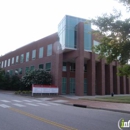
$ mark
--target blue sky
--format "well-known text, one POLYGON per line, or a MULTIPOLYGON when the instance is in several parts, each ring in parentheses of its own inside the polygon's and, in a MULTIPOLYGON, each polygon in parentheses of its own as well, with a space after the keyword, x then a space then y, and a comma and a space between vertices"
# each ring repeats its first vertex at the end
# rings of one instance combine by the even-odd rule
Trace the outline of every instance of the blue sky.
POLYGON ((53 33, 57 32, 57 28, 58 24, 65 14, 75 16, 87 19, 89 18, 93 18, 107 12, 107 13, 112 12, 113 7, 114 8, 121 9, 124 17, 127 16, 127 15, 123 6, 115 1, 116 0, 0 0, 0 46, 1 44, 0 51, 0 55, 4 55, 4 54, 14 50, 31 42, 37 40, 53 33))

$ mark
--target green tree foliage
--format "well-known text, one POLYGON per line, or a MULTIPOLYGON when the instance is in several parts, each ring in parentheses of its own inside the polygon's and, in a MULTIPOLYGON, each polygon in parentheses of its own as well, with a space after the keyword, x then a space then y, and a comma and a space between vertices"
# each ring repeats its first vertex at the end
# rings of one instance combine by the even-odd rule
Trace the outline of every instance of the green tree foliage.
POLYGON ((20 80, 20 78, 17 74, 13 75, 11 75, 7 72, 6 74, 5 71, 2 69, 0 69, 0 89, 9 90, 21 90, 21 89, 23 86, 20 80))
MULTIPOLYGON (((105 58, 108 63, 110 63, 115 60, 119 62, 121 66, 120 67, 119 69, 120 73, 117 73, 120 75, 125 74, 123 75, 130 76, 130 70, 129 72, 128 70, 126 75, 126 73, 124 73, 126 70, 126 68, 129 70, 130 66, 128 65, 127 65, 130 58, 130 18, 123 20, 120 19, 121 13, 115 11, 114 14, 110 14, 110 15, 105 14, 102 16, 97 17, 96 19, 92 19, 92 23, 97 26, 97 30, 93 32, 93 35, 96 35, 97 33, 100 35, 102 35, 99 40, 101 44, 97 46, 93 47, 93 51, 99 54, 99 58, 105 58), (122 68, 122 72, 121 70, 122 68)), ((130 0, 120 0, 120 2, 122 2, 129 7, 130 7, 130 0)))
POLYGON ((94 47, 94 51, 99 53, 99 57, 102 58, 106 58, 107 62, 109 63, 113 61, 113 60, 117 60, 123 65, 127 63, 130 58, 130 19, 127 19, 123 21, 121 20, 115 20, 119 17, 117 16, 112 16, 114 15, 107 16, 109 15, 105 15, 103 17, 99 17, 95 20, 92 20, 93 23, 97 26, 98 26, 99 31, 102 35, 103 37, 100 41, 101 43, 103 43, 98 46, 94 47))
POLYGON ((25 88, 31 89, 31 85, 34 84, 43 84, 41 85, 45 84, 43 85, 48 85, 52 84, 52 75, 48 72, 47 72, 42 69, 37 69, 39 70, 28 71, 21 79, 22 83, 27 87, 25 88))

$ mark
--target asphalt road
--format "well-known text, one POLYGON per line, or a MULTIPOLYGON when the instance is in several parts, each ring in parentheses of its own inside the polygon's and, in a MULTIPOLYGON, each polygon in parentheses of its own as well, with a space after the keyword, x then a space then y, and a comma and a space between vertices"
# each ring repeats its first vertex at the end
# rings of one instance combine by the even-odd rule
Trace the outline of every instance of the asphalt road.
POLYGON ((83 108, 75 107, 56 103, 49 101, 44 100, 44 98, 36 98, 20 96, 10 94, 0 93, 0 130, 63 130, 114 130, 119 130, 117 124, 117 123, 120 118, 124 118, 126 121, 130 120, 130 114, 100 110, 83 108))

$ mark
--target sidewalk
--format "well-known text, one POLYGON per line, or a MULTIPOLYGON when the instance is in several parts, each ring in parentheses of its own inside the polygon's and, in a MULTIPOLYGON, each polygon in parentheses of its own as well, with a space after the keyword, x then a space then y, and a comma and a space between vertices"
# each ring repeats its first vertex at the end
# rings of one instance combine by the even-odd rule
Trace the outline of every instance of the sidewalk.
POLYGON ((91 108, 95 109, 99 109, 113 111, 119 112, 128 113, 130 114, 130 104, 120 103, 118 103, 104 102, 98 101, 82 100, 78 98, 82 98, 81 97, 73 96, 60 96, 62 97, 54 98, 50 101, 62 100, 64 101, 63 104, 68 105, 76 106, 81 107, 91 108))

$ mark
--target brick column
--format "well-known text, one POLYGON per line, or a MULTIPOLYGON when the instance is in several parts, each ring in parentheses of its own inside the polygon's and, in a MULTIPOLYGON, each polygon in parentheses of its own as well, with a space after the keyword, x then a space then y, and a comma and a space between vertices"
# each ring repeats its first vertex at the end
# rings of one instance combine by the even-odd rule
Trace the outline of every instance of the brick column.
POLYGON ((118 70, 117 71, 118 64, 118 62, 115 67, 114 65, 113 72, 113 88, 114 94, 120 94, 120 78, 117 74, 118 70))
POLYGON ((97 93, 95 94, 100 95, 105 95, 105 65, 104 60, 102 60, 98 63, 97 64, 97 68, 96 73, 97 71, 96 82, 96 87, 97 93))
POLYGON ((113 68, 112 64, 108 64, 110 65, 106 65, 105 68, 105 93, 107 94, 111 94, 113 91, 113 68))
POLYGON ((120 88, 121 94, 126 94, 126 76, 121 76, 120 79, 120 88))
MULTIPOLYGON (((59 90, 59 94, 62 94, 62 73, 63 59, 63 54, 62 53, 60 54, 56 54, 55 63, 55 68, 54 81, 55 85, 58 86, 59 90)), ((52 69, 53 69, 53 68, 52 67, 52 69)))
POLYGON ((126 78, 126 94, 130 94, 130 78, 126 78))
POLYGON ((93 53, 91 53, 91 57, 90 60, 87 61, 87 95, 95 95, 95 79, 96 75, 95 70, 96 66, 95 68, 95 54, 93 53))
POLYGON ((76 90, 76 95, 80 96, 84 95, 84 23, 80 22, 77 26, 77 36, 76 34, 77 40, 77 46, 78 56, 75 60, 76 69, 75 74, 76 90))
POLYGON ((68 95, 70 92, 70 64, 71 63, 67 62, 67 87, 66 85, 67 89, 66 87, 67 91, 66 91, 68 95))

